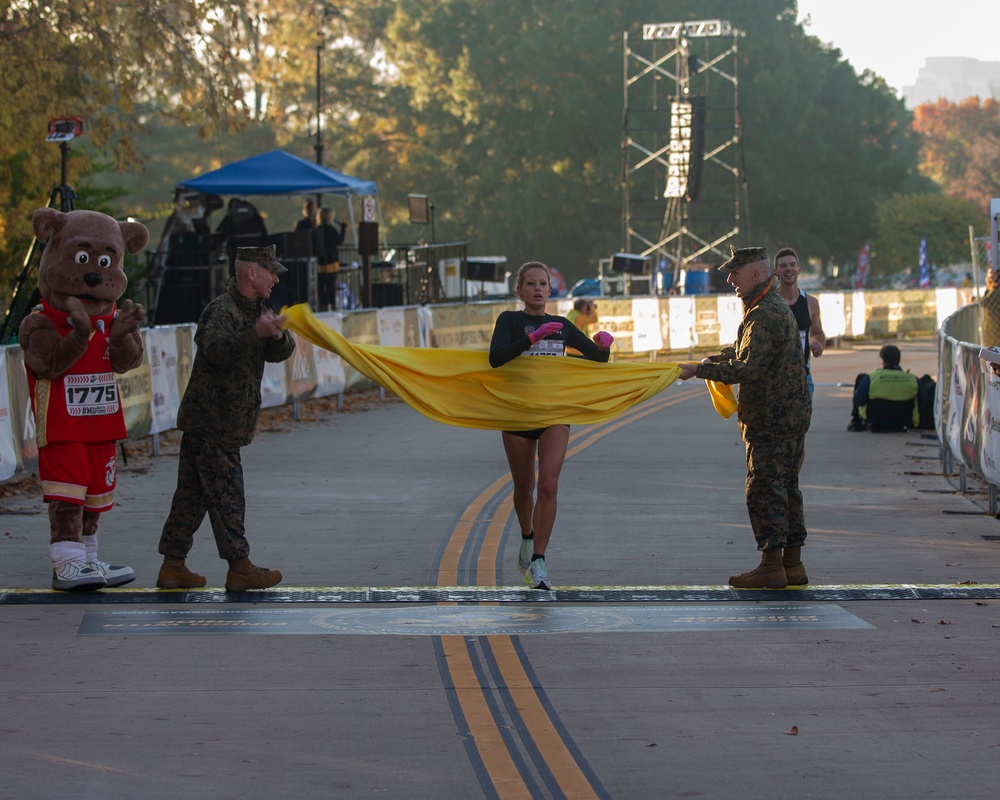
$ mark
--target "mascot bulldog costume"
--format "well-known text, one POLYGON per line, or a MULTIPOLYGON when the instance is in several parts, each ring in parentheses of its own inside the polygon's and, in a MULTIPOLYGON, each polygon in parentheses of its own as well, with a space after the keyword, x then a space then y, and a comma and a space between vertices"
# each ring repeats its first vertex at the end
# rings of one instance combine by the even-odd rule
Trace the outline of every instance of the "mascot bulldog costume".
POLYGON ((49 207, 36 210, 31 218, 36 239, 46 244, 39 266, 38 286, 42 301, 21 323, 18 339, 23 351, 35 421, 43 499, 48 505, 54 590, 85 591, 127 584, 136 578, 131 567, 111 565, 98 559, 97 533, 100 514, 112 508, 116 483, 115 443, 127 436, 115 374, 139 367, 144 354, 139 325, 146 317, 143 307, 127 300, 115 307, 128 284, 123 268, 123 255, 140 252, 148 242, 148 230, 138 222, 119 222, 102 213, 81 210, 64 213, 49 207))

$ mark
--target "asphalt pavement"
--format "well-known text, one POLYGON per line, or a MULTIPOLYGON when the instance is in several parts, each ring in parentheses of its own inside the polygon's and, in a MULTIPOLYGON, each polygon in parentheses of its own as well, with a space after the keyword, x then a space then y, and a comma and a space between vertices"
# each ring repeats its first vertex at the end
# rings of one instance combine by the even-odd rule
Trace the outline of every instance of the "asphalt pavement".
MULTIPOLYGON (((157 541, 175 484, 177 436, 164 437, 159 457, 131 444, 119 472, 118 506, 101 520, 101 558, 134 566, 138 580, 126 587, 83 595, 52 592, 47 554, 48 519, 35 492, 0 496, 0 798, 170 798, 195 794, 218 798, 869 798, 995 798, 1000 781, 999 685, 1000 527, 974 483, 961 495, 956 476, 945 475, 933 431, 881 434, 847 432, 854 376, 879 366, 877 341, 830 350, 814 363, 815 407, 801 477, 810 536, 802 555, 811 580, 808 588, 742 593, 726 587, 728 576, 757 562, 743 498, 744 451, 735 422, 716 416, 702 382, 679 383, 608 424, 575 428, 561 480, 559 515, 547 559, 556 592, 530 592, 515 569, 518 543, 500 434, 447 427, 425 419, 394 398, 352 403, 348 414, 326 404, 305 404, 300 422, 279 414, 244 452, 252 561, 285 573, 281 587, 230 595, 207 523, 188 562, 209 578, 204 591, 156 591, 157 541)), ((937 340, 900 341, 904 368, 937 376, 937 340)))

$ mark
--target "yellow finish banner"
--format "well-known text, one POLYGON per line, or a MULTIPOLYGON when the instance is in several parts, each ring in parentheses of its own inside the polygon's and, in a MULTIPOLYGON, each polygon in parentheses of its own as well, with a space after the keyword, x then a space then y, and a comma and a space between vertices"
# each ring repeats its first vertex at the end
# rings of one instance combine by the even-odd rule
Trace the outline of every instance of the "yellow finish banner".
MULTIPOLYGON (((288 319, 287 327, 302 338, 336 354, 362 374, 391 391, 420 413, 443 424, 490 430, 528 430, 558 424, 592 424, 608 420, 665 389, 678 378, 680 370, 676 363, 599 363, 577 358, 517 358, 497 369, 490 368, 487 353, 453 349, 391 347, 353 344, 317 320, 305 303, 282 310, 288 319)), ((725 397, 712 401, 724 417, 736 410, 729 391, 730 409, 726 415, 725 397)))

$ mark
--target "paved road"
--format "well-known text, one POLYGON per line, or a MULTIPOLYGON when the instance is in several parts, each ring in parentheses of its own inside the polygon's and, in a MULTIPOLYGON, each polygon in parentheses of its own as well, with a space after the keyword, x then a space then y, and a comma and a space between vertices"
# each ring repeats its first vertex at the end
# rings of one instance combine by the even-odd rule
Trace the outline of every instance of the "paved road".
MULTIPOLYGON (((936 441, 920 430, 894 436, 846 432, 854 375, 877 366, 878 342, 827 353, 815 363, 816 407, 802 476, 810 538, 805 552, 810 591, 734 593, 724 587, 728 576, 757 562, 743 504, 744 455, 735 424, 716 417, 701 382, 677 385, 611 423, 575 430, 559 493, 562 504, 548 559, 557 594, 526 592, 514 567, 517 543, 499 434, 447 428, 391 400, 363 412, 325 415, 263 434, 245 452, 253 560, 285 572, 282 591, 229 596, 220 590, 226 571, 204 529, 190 560, 210 581, 203 592, 155 592, 156 544, 174 485, 174 446, 152 461, 134 456, 120 476, 119 507, 103 518, 103 555, 136 567, 133 585, 84 597, 47 592, 47 519, 36 496, 6 497, 0 504, 0 701, 0 798, 171 798, 192 792, 219 798, 424 798, 529 797, 686 798, 995 797, 1000 777, 998 709, 1000 530, 982 495, 960 496, 941 470, 936 441)), ((936 375, 936 341, 901 342, 905 367, 936 375)))

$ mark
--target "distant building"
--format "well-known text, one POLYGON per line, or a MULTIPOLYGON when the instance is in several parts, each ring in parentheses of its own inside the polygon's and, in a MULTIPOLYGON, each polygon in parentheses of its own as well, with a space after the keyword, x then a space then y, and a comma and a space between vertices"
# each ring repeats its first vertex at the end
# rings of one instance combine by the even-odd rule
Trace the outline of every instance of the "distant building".
POLYGON ((903 87, 903 97, 906 107, 911 109, 925 102, 934 102, 941 98, 955 103, 970 97, 979 97, 982 101, 992 97, 1000 100, 1000 61, 986 61, 965 57, 928 57, 919 72, 915 84, 903 87))

